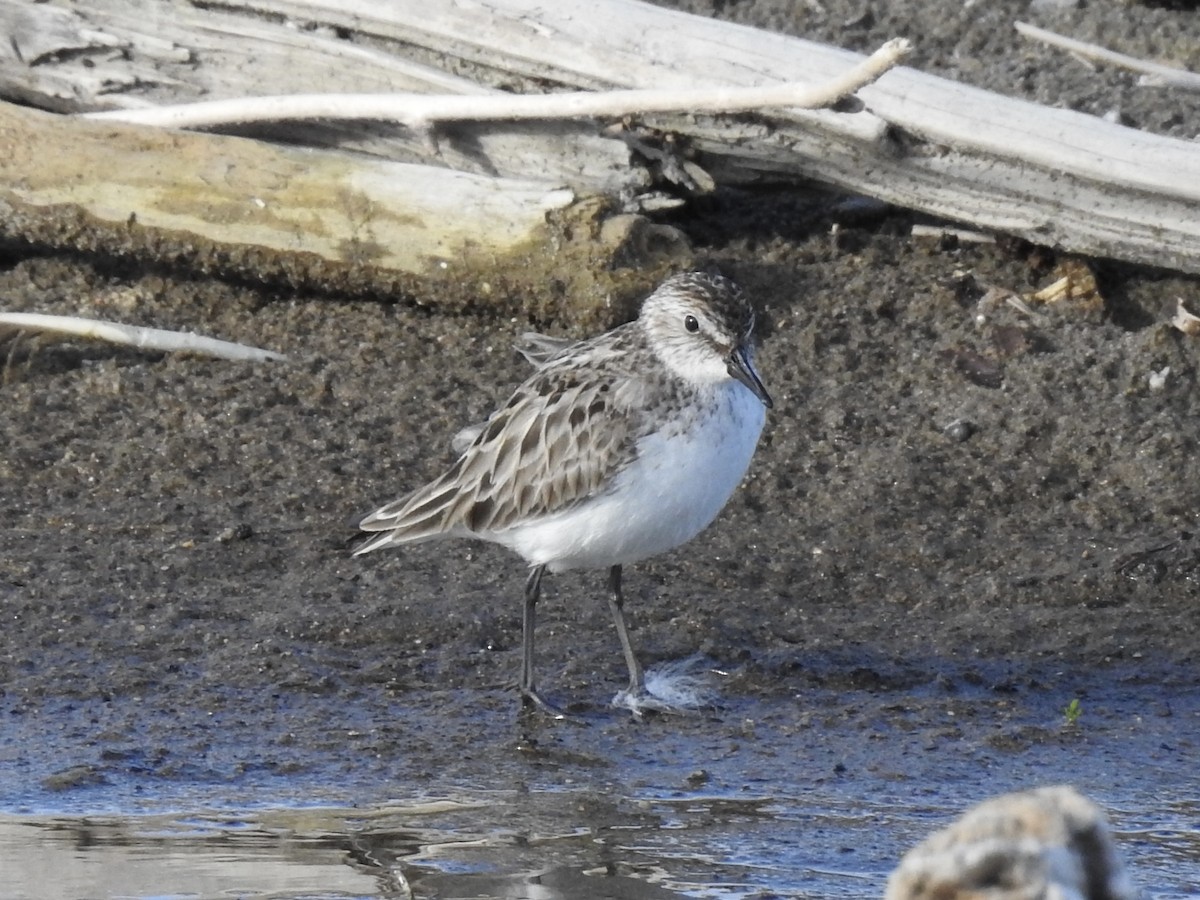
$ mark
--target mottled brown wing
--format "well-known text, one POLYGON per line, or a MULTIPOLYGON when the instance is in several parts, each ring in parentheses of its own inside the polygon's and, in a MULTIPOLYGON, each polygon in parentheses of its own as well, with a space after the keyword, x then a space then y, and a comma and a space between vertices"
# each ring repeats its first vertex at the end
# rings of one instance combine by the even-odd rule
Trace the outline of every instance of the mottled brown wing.
MULTIPOLYGON (((368 531, 393 531, 386 543, 407 543, 450 533, 500 532, 521 521, 564 510, 598 491, 613 468, 626 462, 632 452, 627 416, 616 407, 629 401, 631 384, 615 390, 607 381, 580 380, 576 367, 548 366, 537 373, 496 413, 451 469, 432 483, 368 516, 359 526, 368 531)), ((382 544, 372 541, 362 551, 382 544)))

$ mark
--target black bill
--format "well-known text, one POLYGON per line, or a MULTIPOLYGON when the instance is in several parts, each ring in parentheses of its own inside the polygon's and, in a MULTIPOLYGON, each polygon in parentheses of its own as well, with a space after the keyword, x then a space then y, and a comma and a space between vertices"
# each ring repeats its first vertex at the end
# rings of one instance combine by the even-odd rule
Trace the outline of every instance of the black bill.
POLYGON ((744 348, 739 347, 734 349, 729 358, 727 368, 730 375, 751 390, 767 408, 773 408, 773 401, 755 371, 744 348))

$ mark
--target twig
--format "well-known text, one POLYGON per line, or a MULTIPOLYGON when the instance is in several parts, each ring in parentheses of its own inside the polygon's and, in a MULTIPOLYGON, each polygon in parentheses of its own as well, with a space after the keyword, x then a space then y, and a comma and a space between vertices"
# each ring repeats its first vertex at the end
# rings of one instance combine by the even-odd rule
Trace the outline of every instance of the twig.
POLYGON ((193 128, 296 119, 387 120, 419 130, 439 121, 506 121, 596 117, 613 118, 647 113, 688 112, 732 113, 775 107, 814 109, 828 107, 878 79, 912 50, 908 39, 893 39, 843 75, 818 86, 792 83, 754 87, 663 90, 630 90, 522 95, 498 94, 487 95, 351 94, 290 95, 210 101, 135 110, 119 110, 85 114, 86 118, 179 128, 193 128))
POLYGON ((1192 90, 1200 90, 1200 75, 1183 70, 1147 61, 1058 34, 1023 22, 1015 22, 1016 30, 1024 36, 1090 59, 1122 67, 1142 74, 1141 84, 1149 86, 1164 86, 1179 87, 1192 90))
POLYGON ((28 313, 0 313, 0 332, 14 330, 30 330, 72 337, 84 337, 147 350, 182 351, 230 360, 251 361, 285 360, 283 354, 190 333, 127 325, 78 317, 28 313))

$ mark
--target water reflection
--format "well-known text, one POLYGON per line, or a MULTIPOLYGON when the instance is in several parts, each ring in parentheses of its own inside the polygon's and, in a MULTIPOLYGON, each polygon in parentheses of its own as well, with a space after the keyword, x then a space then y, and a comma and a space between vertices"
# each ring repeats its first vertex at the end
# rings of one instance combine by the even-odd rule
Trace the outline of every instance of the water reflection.
POLYGON ((588 828, 565 834, 520 833, 495 826, 467 831, 457 824, 460 814, 482 805, 449 802, 372 810, 269 810, 244 818, 198 815, 186 817, 5 817, 0 820, 0 866, 9 900, 52 900, 56 898, 180 898, 223 900, 235 897, 305 898, 537 898, 547 900, 588 897, 618 900, 659 900, 681 895, 654 882, 665 878, 663 871, 645 866, 636 877, 623 872, 609 845, 588 828), (564 858, 590 859, 590 865, 562 865, 564 858), (413 828, 396 827, 399 820, 417 823, 413 828))
MULTIPOLYGON (((891 834, 923 834, 932 808, 900 810, 894 803, 846 804, 833 797, 779 798, 615 798, 587 792, 502 792, 453 800, 353 809, 259 810, 241 817, 221 814, 62 817, 12 816, 0 818, 0 865, 7 899, 52 900, 60 898, 148 898, 314 900, 437 898, 527 898, 531 900, 660 900, 682 897, 879 897, 896 854, 891 834)), ((1159 881, 1153 897, 1186 896, 1190 872, 1200 871, 1197 830, 1170 827, 1162 819, 1116 833, 1136 873, 1140 858, 1174 859, 1178 877, 1159 881)), ((931 818, 952 818, 956 810, 946 808, 931 818)))

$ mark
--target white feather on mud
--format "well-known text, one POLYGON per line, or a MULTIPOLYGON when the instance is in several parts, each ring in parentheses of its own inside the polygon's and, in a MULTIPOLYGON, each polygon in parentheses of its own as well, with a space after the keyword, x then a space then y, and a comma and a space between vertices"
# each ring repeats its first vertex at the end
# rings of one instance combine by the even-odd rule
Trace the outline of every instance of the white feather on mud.
POLYGON ((713 682, 715 673, 711 661, 699 654, 679 660, 668 661, 647 669, 645 673, 645 693, 637 697, 627 690, 618 691, 611 702, 612 706, 626 709, 638 716, 647 711, 660 712, 686 712, 714 706, 719 696, 713 682))

